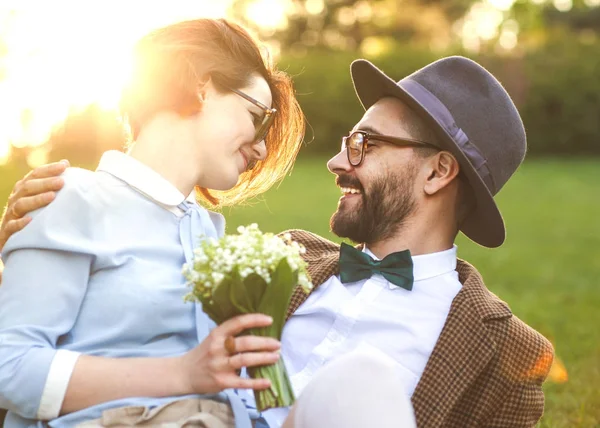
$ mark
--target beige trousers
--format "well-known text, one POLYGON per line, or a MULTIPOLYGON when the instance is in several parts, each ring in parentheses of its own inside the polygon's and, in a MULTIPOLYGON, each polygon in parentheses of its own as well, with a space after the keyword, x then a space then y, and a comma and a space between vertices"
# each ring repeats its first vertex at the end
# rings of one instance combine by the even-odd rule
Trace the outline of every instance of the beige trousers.
POLYGON ((113 428, 128 427, 161 428, 182 428, 186 427, 205 428, 230 428, 235 426, 233 414, 229 405, 212 400, 193 398, 172 402, 152 409, 142 406, 136 406, 105 410, 101 418, 84 422, 76 428, 102 428, 109 427, 113 428))

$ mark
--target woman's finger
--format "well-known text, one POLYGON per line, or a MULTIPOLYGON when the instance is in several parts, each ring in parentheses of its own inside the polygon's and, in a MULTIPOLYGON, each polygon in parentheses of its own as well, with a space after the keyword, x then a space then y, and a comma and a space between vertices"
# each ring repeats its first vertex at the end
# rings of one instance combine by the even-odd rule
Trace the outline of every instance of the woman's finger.
POLYGON ((235 343, 234 348, 236 353, 241 353, 253 351, 276 351, 280 349, 281 345, 279 341, 275 338, 255 336, 249 335, 241 336, 234 339, 235 343))
POLYGON ((245 389, 262 390, 267 389, 271 386, 271 382, 266 379, 259 379, 243 378, 237 377, 232 379, 227 385, 226 389, 245 389))
POLYGON ((213 330, 213 333, 224 336, 224 338, 230 336, 236 336, 248 329, 252 328, 268 326, 272 324, 272 317, 261 314, 246 314, 244 315, 236 316, 226 321, 213 330))
POLYGON ((229 357, 228 363, 231 368, 235 370, 241 369, 243 367, 253 367, 273 364, 279 360, 281 354, 274 352, 247 352, 245 353, 240 353, 229 357))
POLYGON ((8 208, 7 214, 13 219, 17 219, 22 217, 29 213, 45 206, 52 202, 56 196, 55 192, 48 192, 32 196, 24 197, 17 199, 15 203, 8 208))
POLYGON ((7 235, 9 236, 23 229, 32 219, 32 218, 27 216, 15 220, 11 220, 6 224, 5 229, 7 235))
POLYGON ((8 221, 3 228, 0 234, 0 250, 1 252, 6 242, 11 235, 21 230, 31 221, 31 217, 24 217, 22 218, 8 221))

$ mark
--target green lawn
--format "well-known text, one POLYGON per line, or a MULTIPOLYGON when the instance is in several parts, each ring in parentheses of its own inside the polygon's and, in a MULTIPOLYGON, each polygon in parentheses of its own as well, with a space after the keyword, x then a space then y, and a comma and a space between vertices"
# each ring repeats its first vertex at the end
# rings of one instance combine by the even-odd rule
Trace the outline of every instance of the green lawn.
MULTIPOLYGON (((498 200, 507 224, 508 236, 505 245, 498 249, 490 250, 477 246, 461 236, 459 240, 459 255, 476 265, 483 275, 489 288, 509 303, 515 314, 549 338, 555 345, 557 353, 567 369, 569 380, 565 383, 547 383, 545 387, 547 402, 542 427, 600 427, 600 289, 597 285, 600 273, 600 161, 532 161, 525 164, 500 194, 498 200)), ((305 228, 335 240, 328 228, 329 218, 336 206, 339 192, 325 166, 325 160, 300 160, 291 175, 277 188, 272 190, 260 201, 248 206, 224 210, 229 222, 228 231, 234 231, 237 225, 257 222, 264 231, 279 231, 289 228, 305 228)), ((8 168, 0 168, 0 200, 5 200, 16 173, 8 168)))

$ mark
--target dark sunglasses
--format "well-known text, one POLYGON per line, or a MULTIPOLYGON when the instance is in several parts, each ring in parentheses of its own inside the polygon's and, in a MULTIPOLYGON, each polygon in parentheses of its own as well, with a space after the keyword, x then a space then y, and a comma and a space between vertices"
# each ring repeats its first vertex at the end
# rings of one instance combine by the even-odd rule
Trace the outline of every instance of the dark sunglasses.
POLYGON ((368 133, 363 131, 356 131, 347 136, 343 137, 342 142, 341 151, 346 150, 349 163, 355 167, 359 166, 363 161, 365 156, 365 152, 370 140, 385 142, 400 146, 426 146, 440 149, 432 144, 417 140, 406 138, 402 138, 368 133))
POLYGON ((254 142, 258 143, 264 140, 270 128, 273 123, 277 110, 273 108, 269 108, 260 102, 246 94, 236 89, 228 88, 229 90, 250 102, 264 111, 264 116, 263 116, 261 124, 256 127, 255 138, 254 142))

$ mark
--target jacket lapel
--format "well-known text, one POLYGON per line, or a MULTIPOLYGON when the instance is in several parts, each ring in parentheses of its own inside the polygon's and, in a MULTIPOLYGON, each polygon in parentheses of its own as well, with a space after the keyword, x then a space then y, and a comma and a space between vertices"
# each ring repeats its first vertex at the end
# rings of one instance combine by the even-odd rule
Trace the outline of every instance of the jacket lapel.
POLYGON ((301 287, 297 286, 292 295, 288 308, 286 320, 290 318, 295 311, 304 303, 311 293, 333 275, 337 275, 339 272, 338 262, 339 258, 339 245, 306 231, 298 230, 290 231, 293 240, 305 246, 306 252, 302 257, 308 264, 308 271, 313 284, 313 288, 310 293, 306 294, 301 287))
POLYGON ((465 391, 475 380, 495 354, 495 344, 488 333, 485 323, 487 319, 511 316, 511 312, 506 305, 488 291, 477 271, 466 262, 459 260, 457 267, 462 288, 453 301, 446 322, 412 398, 417 424, 424 427, 439 427, 465 391))

